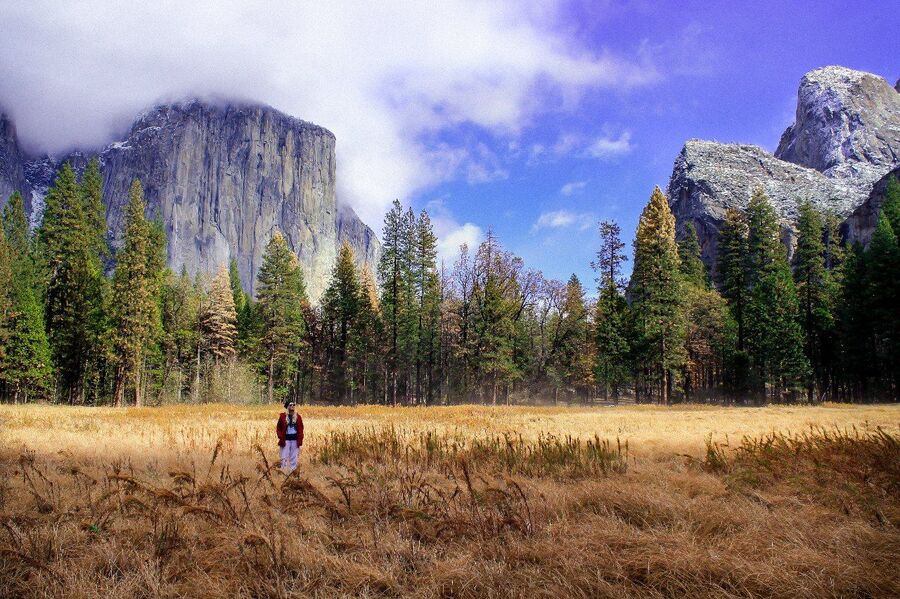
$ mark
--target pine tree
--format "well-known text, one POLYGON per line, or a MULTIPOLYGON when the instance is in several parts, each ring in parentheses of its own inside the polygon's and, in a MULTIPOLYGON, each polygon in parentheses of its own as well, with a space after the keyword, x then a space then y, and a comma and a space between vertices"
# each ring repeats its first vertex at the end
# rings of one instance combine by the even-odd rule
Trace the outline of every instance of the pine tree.
POLYGON ((395 200, 391 210, 386 214, 382 242, 382 252, 378 270, 382 288, 381 305, 388 345, 387 363, 391 401, 396 404, 399 396, 410 394, 410 380, 418 345, 416 336, 418 319, 415 291, 415 280, 413 267, 415 263, 415 215, 410 211, 404 212, 399 201, 395 200))
POLYGON ((482 378, 483 385, 491 395, 491 404, 496 405, 499 388, 513 378, 517 372, 516 365, 513 359, 512 338, 514 333, 513 308, 509 297, 515 292, 515 281, 510 277, 509 258, 502 250, 492 230, 489 230, 486 238, 479 247, 476 257, 475 266, 478 276, 473 294, 477 310, 474 326, 475 341, 477 349, 475 353, 476 366, 482 378))
POLYGON ((747 208, 746 215, 748 228, 747 243, 747 261, 748 285, 752 288, 761 277, 772 270, 785 253, 785 248, 780 239, 780 229, 776 213, 762 187, 757 187, 753 192, 747 208))
POLYGON ((229 262, 229 267, 228 271, 229 277, 229 283, 232 294, 234 307, 237 314, 239 314, 243 311, 248 300, 248 298, 242 287, 237 261, 233 256, 229 262))
POLYGON ((276 396, 281 397, 288 393, 296 365, 295 355, 302 346, 305 327, 303 309, 308 303, 301 268, 282 233, 276 230, 267 246, 257 280, 258 309, 261 326, 260 346, 264 357, 268 399, 271 403, 276 396))
POLYGON ((831 273, 826 267, 826 252, 824 239, 825 221, 808 200, 801 205, 799 211, 797 247, 794 254, 794 276, 800 301, 801 319, 804 333, 806 353, 812 367, 812 376, 807 383, 807 401, 812 402, 815 398, 815 386, 822 390, 830 386, 831 357, 833 353, 833 335, 835 323, 834 310, 834 285, 831 273))
POLYGON ((782 392, 798 390, 808 373, 809 367, 803 348, 803 334, 800 322, 799 303, 791 273, 785 258, 777 262, 775 266, 763 272, 753 290, 748 308, 748 347, 758 383, 762 385, 768 384, 771 388, 770 396, 774 399, 780 398, 782 392))
POLYGON ((631 283, 633 297, 632 310, 636 317, 645 354, 642 360, 651 378, 658 383, 660 401, 667 404, 670 400, 674 381, 672 373, 684 363, 685 321, 678 249, 675 239, 675 219, 670 210, 665 196, 657 186, 641 216, 634 244, 634 266, 631 283))
POLYGON ((900 295, 900 250, 897 236, 892 227, 889 214, 883 209, 866 252, 865 267, 865 304, 871 324, 872 344, 873 353, 869 356, 873 363, 876 376, 876 390, 881 398, 897 399, 900 382, 900 321, 900 304, 897 299, 900 295))
POLYGON ((54 362, 57 366, 61 391, 70 404, 81 400, 88 360, 91 354, 92 326, 98 291, 96 281, 99 268, 95 257, 92 231, 85 210, 84 194, 70 165, 66 162, 60 170, 46 197, 42 224, 39 234, 47 274, 45 318, 54 362))
MULTIPOLYGON (((3 227, 5 239, 12 255, 22 259, 31 259, 32 250, 27 217, 25 212, 23 198, 17 190, 10 197, 3 211, 3 227)), ((27 270, 32 271, 36 270, 32 264, 27 270)), ((37 285, 39 281, 32 281, 32 284, 37 285)), ((20 276, 25 273, 18 273, 14 276, 20 276)))
POLYGON ((204 308, 200 316, 200 327, 202 332, 204 345, 208 352, 212 354, 216 364, 223 360, 227 360, 234 356, 237 337, 237 316, 234 303, 234 298, 228 271, 223 264, 212 281, 204 308))
POLYGON ((158 241, 154 242, 153 226, 145 219, 143 189, 139 180, 135 180, 130 189, 130 199, 126 211, 125 231, 122 247, 116 255, 116 265, 112 286, 113 351, 116 365, 114 380, 114 399, 116 406, 124 406, 127 377, 131 375, 136 407, 142 405, 144 388, 143 374, 145 358, 159 321, 158 308, 158 297, 161 274, 153 269, 158 267, 158 241))
POLYGON ((433 402, 435 381, 440 381, 440 374, 436 371, 439 365, 440 343, 440 282, 437 271, 437 239, 434 233, 428 213, 423 209, 416 224, 415 273, 417 304, 417 328, 416 335, 418 346, 416 352, 416 396, 422 398, 424 403, 429 404, 433 402))
POLYGON ((892 175, 888 180, 884 195, 884 199, 880 211, 885 215, 895 234, 900 230, 900 183, 898 183, 897 177, 892 175))
POLYGON ((625 285, 622 279, 621 266, 626 259, 622 251, 626 245, 620 240, 621 230, 615 222, 603 221, 599 226, 601 242, 596 261, 591 264, 598 273, 598 296, 595 319, 595 353, 596 357, 595 374, 597 382, 603 386, 605 398, 611 392, 614 399, 618 400, 621 386, 628 381, 630 370, 629 358, 630 348, 628 339, 626 314, 627 304, 623 292, 625 285))
POLYGON ((564 301, 559 318, 559 332, 555 340, 554 367, 561 381, 567 386, 586 396, 594 385, 593 370, 595 358, 590 331, 588 315, 583 287, 574 273, 566 284, 564 301))
POLYGON ((3 331, 5 339, 2 366, 2 376, 11 392, 14 402, 45 398, 49 395, 53 372, 49 345, 44 326, 43 306, 38 297, 40 282, 21 195, 14 192, 4 210, 0 250, 4 255, 0 263, 0 289, 7 291, 2 295, 4 319, 3 331))
POLYGON ((737 349, 742 352, 745 342, 745 309, 748 302, 749 284, 747 270, 749 261, 748 256, 748 227, 744 215, 736 209, 727 209, 719 239, 719 251, 717 267, 721 292, 728 302, 737 326, 737 349))
POLYGON ((846 393, 849 398, 857 400, 866 400, 870 398, 869 384, 874 372, 873 322, 871 318, 870 301, 867 291, 867 281, 866 254, 862 245, 857 242, 849 248, 842 271, 842 281, 838 314, 840 336, 840 367, 846 393))
POLYGON ((323 319, 330 331, 330 340, 329 349, 333 356, 329 374, 331 385, 337 401, 344 402, 351 401, 353 393, 356 340, 359 322, 361 290, 350 246, 345 242, 341 247, 332 272, 331 281, 322 298, 323 319))
POLYGON ((174 378, 174 389, 176 401, 180 402, 191 378, 190 373, 200 346, 198 327, 201 299, 184 265, 180 273, 177 277, 170 270, 161 291, 161 316, 163 333, 160 343, 165 362, 162 387, 166 387, 170 378, 174 378))
POLYGON ((702 288, 709 287, 709 279, 706 267, 701 258, 701 250, 698 238, 694 224, 689 222, 684 225, 684 236, 678 243, 678 250, 681 267, 681 271, 686 283, 702 288))
MULTIPOLYGON (((102 179, 98 160, 94 158, 89 161, 82 176, 80 188, 83 208, 85 215, 87 241, 92 250, 91 258, 99 263, 103 259, 109 257, 109 248, 106 235, 107 231, 107 224, 102 195, 102 179)), ((102 264, 97 264, 98 268, 102 271, 102 264)))
POLYGON ((33 287, 14 283, 12 293, 14 306, 9 319, 9 331, 3 363, 3 378, 12 391, 14 403, 45 398, 49 395, 53 372, 49 345, 44 328, 42 307, 37 298, 33 287))
POLYGON ((780 230, 774 210, 763 191, 757 188, 748 206, 748 266, 747 277, 751 285, 751 293, 745 316, 747 344, 751 365, 756 375, 756 387, 761 396, 767 384, 771 386, 773 398, 778 398, 783 390, 794 391, 807 374, 808 364, 803 349, 803 337, 799 319, 799 306, 796 290, 788 263, 786 249, 779 239, 780 230))

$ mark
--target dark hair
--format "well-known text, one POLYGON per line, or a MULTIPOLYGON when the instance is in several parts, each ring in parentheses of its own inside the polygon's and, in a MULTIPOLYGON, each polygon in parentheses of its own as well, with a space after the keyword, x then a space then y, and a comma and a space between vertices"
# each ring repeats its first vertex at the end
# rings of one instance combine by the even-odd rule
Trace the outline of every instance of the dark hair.
POLYGON ((293 400, 286 400, 283 405, 286 410, 290 404, 295 402, 291 401, 293 400))

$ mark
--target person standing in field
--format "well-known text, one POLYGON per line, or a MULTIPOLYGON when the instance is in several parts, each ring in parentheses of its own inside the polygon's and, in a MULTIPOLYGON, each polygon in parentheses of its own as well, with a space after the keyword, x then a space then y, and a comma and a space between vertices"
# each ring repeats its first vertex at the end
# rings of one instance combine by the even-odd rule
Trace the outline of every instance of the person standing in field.
POLYGON ((297 466, 298 455, 303 444, 304 430, 302 417, 295 412, 295 402, 290 400, 283 403, 287 411, 280 414, 276 427, 276 432, 280 449, 280 465, 284 472, 291 473, 297 466))

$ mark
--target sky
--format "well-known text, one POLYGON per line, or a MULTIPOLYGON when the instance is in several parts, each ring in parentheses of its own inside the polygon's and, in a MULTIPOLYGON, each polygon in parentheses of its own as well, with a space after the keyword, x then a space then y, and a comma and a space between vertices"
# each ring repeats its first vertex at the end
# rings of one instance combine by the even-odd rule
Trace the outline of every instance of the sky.
POLYGON ((384 212, 395 198, 417 210, 428 209, 440 241, 440 256, 450 265, 461 242, 474 247, 492 227, 502 244, 548 277, 564 280, 574 273, 590 288, 595 277, 589 266, 598 245, 597 223, 605 218, 620 223, 626 243, 632 240, 641 210, 656 184, 665 189, 675 159, 687 138, 758 144, 771 152, 793 117, 799 79, 810 69, 835 64, 876 73, 893 84, 900 75, 900 44, 895 29, 900 0, 817 1, 471 0, 445 1, 238 1, 70 2, 0 0, 0 107, 14 118, 21 142, 31 154, 60 154, 75 147, 99 147, 120 137, 138 113, 155 104, 192 97, 257 101, 330 129, 337 137, 338 201, 348 203, 380 235, 384 212))

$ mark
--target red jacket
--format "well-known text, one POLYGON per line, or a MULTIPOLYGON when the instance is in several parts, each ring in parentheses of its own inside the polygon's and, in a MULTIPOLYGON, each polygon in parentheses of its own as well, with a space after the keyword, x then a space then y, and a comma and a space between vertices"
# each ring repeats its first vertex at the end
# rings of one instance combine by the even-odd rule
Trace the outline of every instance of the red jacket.
MULTIPOLYGON (((287 414, 283 411, 279 416, 279 417, 276 427, 276 433, 278 437, 278 443, 279 447, 284 447, 286 442, 285 439, 287 428, 287 414)), ((297 440, 298 446, 303 446, 304 430, 303 421, 301 415, 294 413, 297 421, 297 440)))

